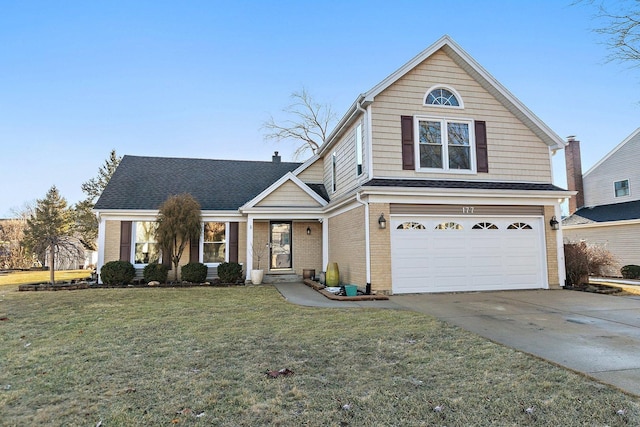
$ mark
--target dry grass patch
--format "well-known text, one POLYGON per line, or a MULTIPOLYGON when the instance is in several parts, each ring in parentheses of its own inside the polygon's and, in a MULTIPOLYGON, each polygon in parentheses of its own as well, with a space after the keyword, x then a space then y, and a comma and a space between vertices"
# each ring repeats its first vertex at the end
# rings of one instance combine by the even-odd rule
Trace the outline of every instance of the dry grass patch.
POLYGON ((316 309, 299 307, 285 302, 273 287, 164 289, 103 289, 87 291, 44 293, 7 292, 0 298, 0 329, 0 412, 5 425, 104 425, 211 425, 234 426, 273 425, 423 425, 427 426, 506 425, 640 425, 640 410, 636 398, 540 360, 487 341, 424 315, 405 311, 364 309, 316 309), (266 370, 291 369, 294 375, 268 378, 266 370))
MULTIPOLYGON (((50 275, 49 271, 18 271, 0 275, 0 286, 11 285, 31 284, 44 283, 49 283, 50 275)), ((55 271, 55 281, 59 282, 71 280, 86 279, 90 278, 91 272, 88 270, 67 270, 63 271, 55 271)))

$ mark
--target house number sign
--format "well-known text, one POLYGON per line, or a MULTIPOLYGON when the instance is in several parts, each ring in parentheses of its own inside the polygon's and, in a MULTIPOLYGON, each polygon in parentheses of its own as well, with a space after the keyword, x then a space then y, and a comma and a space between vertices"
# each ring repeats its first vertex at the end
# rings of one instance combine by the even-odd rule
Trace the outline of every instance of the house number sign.
POLYGON ((462 213, 465 214, 473 214, 474 212, 474 207, 470 206, 463 206, 462 209, 462 213))

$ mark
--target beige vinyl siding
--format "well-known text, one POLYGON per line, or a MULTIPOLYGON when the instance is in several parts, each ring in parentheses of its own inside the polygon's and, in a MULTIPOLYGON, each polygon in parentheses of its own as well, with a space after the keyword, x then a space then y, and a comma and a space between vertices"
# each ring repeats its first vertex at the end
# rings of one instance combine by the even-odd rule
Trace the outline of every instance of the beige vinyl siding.
POLYGON ((324 184, 329 193, 332 197, 344 194, 352 190, 359 184, 368 179, 367 172, 368 168, 366 156, 366 132, 364 120, 358 120, 345 132, 340 140, 334 145, 332 150, 326 152, 324 156, 324 184), (356 134, 356 128, 358 124, 362 124, 364 143, 363 174, 357 177, 356 160, 356 150, 355 146, 356 134), (335 151, 337 160, 336 175, 336 190, 334 194, 332 191, 332 156, 335 151))
POLYGON ((565 242, 578 242, 583 240, 589 244, 594 244, 601 245, 615 255, 621 266, 631 264, 640 265, 640 224, 624 224, 617 225, 589 227, 585 226, 581 227, 577 227, 563 228, 563 235, 565 242))
POLYGON ((323 159, 317 159, 314 163, 310 165, 304 170, 297 175, 300 180, 306 183, 323 183, 324 177, 324 172, 323 159))
POLYGON ((374 176, 382 177, 426 178, 544 182, 551 182, 551 165, 548 146, 482 87, 447 55, 440 50, 412 70, 376 97, 372 106, 374 176), (401 115, 455 118, 486 121, 488 149, 489 173, 467 174, 443 173, 428 173, 402 170, 400 119, 401 115), (422 105, 428 89, 437 85, 448 85, 456 90, 464 103, 464 109, 429 106, 422 105))
POLYGON ((328 222, 329 242, 329 263, 334 262, 338 263, 341 283, 355 284, 363 289, 366 285, 365 244, 364 211, 364 207, 362 206, 329 218, 328 222))
POLYGON ((287 181, 281 186, 257 204, 256 206, 263 207, 273 207, 294 206, 317 207, 321 205, 297 185, 290 181, 287 181))
POLYGON ((635 137, 628 141, 609 157, 583 177, 584 195, 585 206, 592 206, 640 200, 640 156, 640 132, 635 137), (615 197, 614 184, 615 181, 620 181, 629 179, 630 196, 615 197))

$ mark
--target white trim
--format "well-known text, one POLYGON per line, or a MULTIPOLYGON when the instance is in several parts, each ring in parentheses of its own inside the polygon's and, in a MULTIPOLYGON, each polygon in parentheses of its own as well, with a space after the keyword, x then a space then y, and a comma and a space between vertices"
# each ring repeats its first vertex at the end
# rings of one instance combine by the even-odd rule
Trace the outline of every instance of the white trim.
POLYGON ((229 258, 229 240, 228 240, 230 229, 230 221, 216 221, 206 220, 202 217, 201 228, 201 233, 199 241, 199 258, 198 262, 202 263, 209 267, 217 267, 220 263, 216 262, 212 263, 204 262, 204 227, 206 222, 225 223, 225 232, 224 239, 225 249, 224 262, 228 262, 229 258))
POLYGON ((630 220, 624 220, 603 222, 591 223, 571 225, 564 225, 561 227, 565 230, 578 230, 584 228, 595 228, 615 226, 635 225, 640 224, 640 219, 632 219, 630 220))
POLYGON ((258 195, 239 208, 240 212, 244 213, 248 209, 256 207, 256 205, 288 181, 291 181, 321 206, 326 206, 328 202, 321 197, 305 184, 296 176, 291 172, 289 172, 283 176, 258 195))
POLYGON ((246 227, 246 266, 245 270, 246 280, 249 281, 251 280, 251 271, 253 268, 253 216, 249 215, 247 219, 246 227))
MULTIPOLYGON (((96 271, 99 277, 101 268, 104 264, 105 253, 106 231, 106 219, 102 217, 99 217, 98 232, 98 258, 96 267, 96 271)), ((100 280, 97 281, 100 282, 100 280)))
POLYGON ((594 165, 585 173, 583 174, 583 178, 590 174, 594 170, 597 168, 614 154, 620 149, 627 143, 634 138, 640 133, 640 127, 634 131, 626 138, 619 144, 594 165))
POLYGON ((330 164, 331 170, 331 194, 333 194, 337 192, 337 152, 334 150, 331 154, 331 166, 330 164))
POLYGON ((442 84, 437 84, 428 89, 425 94, 423 98, 423 106, 428 107, 445 108, 460 109, 464 109, 464 103, 462 98, 458 92, 452 87, 448 85, 442 84), (456 98, 459 104, 458 106, 437 104, 427 104, 427 98, 429 94, 433 91, 439 89, 444 89, 452 93, 456 98))
POLYGON ((463 118, 456 118, 416 115, 413 120, 414 128, 414 153, 415 171, 419 173, 429 173, 468 174, 477 175, 476 148, 474 123, 473 119, 463 118), (442 158, 442 168, 424 168, 420 166, 420 121, 429 121, 438 122, 442 125, 440 130, 441 136, 442 158), (468 125, 469 139, 469 155, 470 169, 450 169, 449 164, 448 123, 462 123, 468 125))
POLYGON ((366 126, 367 136, 365 144, 367 148, 367 160, 368 176, 368 180, 373 179, 374 174, 373 153, 373 142, 372 119, 372 105, 368 105, 366 111, 367 111, 366 118, 367 123, 366 126))
POLYGON ((363 123, 361 120, 356 126, 354 130, 355 135, 354 139, 355 143, 355 161, 356 159, 355 177, 356 179, 364 175, 364 144, 363 123), (358 165, 360 168, 360 172, 358 172, 358 165), (358 139, 358 133, 361 136, 358 139))
POLYGON ((365 260, 366 284, 371 284, 371 260, 370 237, 370 220, 369 216, 370 212, 370 208, 369 203, 362 200, 359 191, 356 195, 356 200, 364 206, 365 210, 364 218, 365 240, 365 260))
MULTIPOLYGON (((551 230, 548 232, 555 233, 556 237, 556 249, 557 253, 558 273, 558 282, 561 287, 565 287, 566 273, 565 267, 564 248, 564 241, 562 231, 562 225, 561 223, 558 231, 551 230)), ((554 214, 557 219, 561 218, 561 208, 558 202, 554 207, 554 214)), ((546 230, 546 224, 544 224, 545 228, 546 230)))

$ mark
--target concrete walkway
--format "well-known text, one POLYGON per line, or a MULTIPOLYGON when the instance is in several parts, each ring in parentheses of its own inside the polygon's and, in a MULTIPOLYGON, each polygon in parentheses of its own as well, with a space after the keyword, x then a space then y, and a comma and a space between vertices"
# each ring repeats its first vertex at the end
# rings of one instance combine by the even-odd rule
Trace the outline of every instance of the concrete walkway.
POLYGON ((640 296, 622 297, 561 290, 546 290, 404 295, 392 296, 389 301, 368 301, 354 302, 332 301, 303 284, 279 284, 275 287, 292 303, 306 306, 343 308, 361 307, 411 310, 430 315, 501 344, 542 358, 587 375, 640 397, 640 296))

